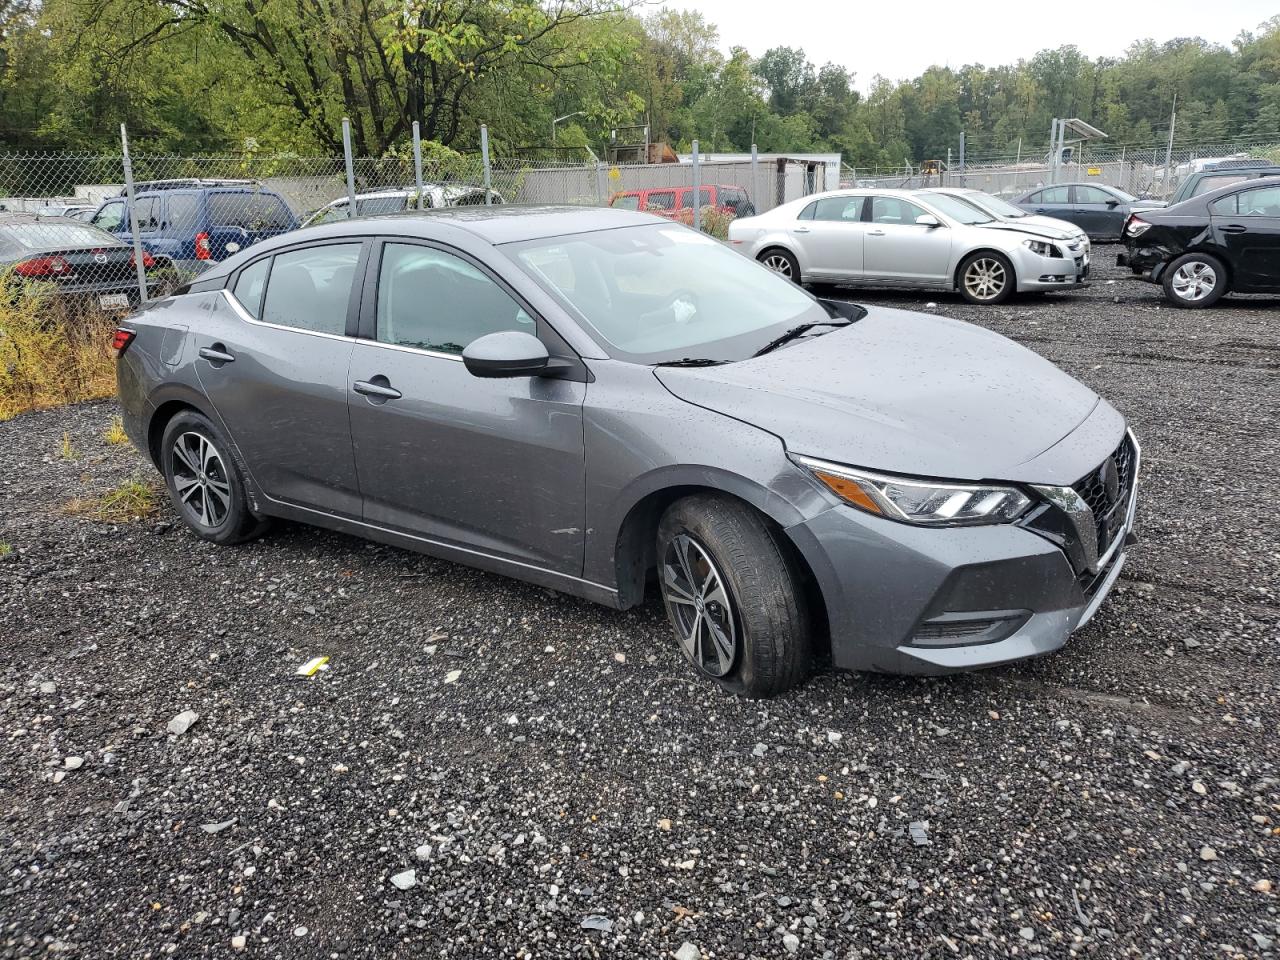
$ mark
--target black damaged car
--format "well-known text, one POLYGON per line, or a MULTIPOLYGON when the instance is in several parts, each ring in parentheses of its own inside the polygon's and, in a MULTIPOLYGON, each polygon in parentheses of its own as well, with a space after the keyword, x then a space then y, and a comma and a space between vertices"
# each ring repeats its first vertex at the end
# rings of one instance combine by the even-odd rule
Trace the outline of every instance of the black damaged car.
POLYGON ((1116 260, 1144 280, 1161 284, 1169 301, 1178 307, 1207 308, 1228 293, 1280 293, 1280 176, 1243 181, 1165 208, 1134 213, 1126 222, 1123 235, 1128 250, 1116 260))

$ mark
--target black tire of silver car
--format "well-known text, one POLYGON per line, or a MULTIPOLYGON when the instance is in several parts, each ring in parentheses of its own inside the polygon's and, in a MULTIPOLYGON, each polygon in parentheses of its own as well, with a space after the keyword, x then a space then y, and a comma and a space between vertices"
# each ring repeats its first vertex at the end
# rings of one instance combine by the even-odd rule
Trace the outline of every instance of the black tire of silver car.
POLYGON ((173 417, 165 427, 160 446, 161 465, 170 499, 185 524, 200 537, 220 545, 231 545, 253 538, 265 528, 265 522, 254 516, 247 501, 243 479, 229 451, 229 446, 209 420, 195 411, 184 411, 173 417))
POLYGON ((775 247, 763 251, 758 258, 759 262, 769 269, 798 284, 802 282, 800 268, 795 256, 785 249, 775 247))
POLYGON ((1223 263, 1211 255, 1200 253, 1190 253, 1178 257, 1167 266, 1162 276, 1162 285, 1167 299, 1177 307, 1192 309, 1206 308, 1213 305, 1228 291, 1227 272, 1223 263))
POLYGON ((971 303, 988 304, 997 304, 1008 300, 1016 289, 1016 279, 1012 263, 1001 254, 989 251, 979 251, 965 258, 958 271, 958 286, 963 297, 971 303))
POLYGON ((801 573, 790 548, 757 512, 738 500, 712 495, 694 495, 673 503, 659 523, 657 543, 658 577, 668 617, 684 654, 700 672, 731 691, 753 697, 774 696, 802 682, 809 672, 811 618, 805 601, 801 573))

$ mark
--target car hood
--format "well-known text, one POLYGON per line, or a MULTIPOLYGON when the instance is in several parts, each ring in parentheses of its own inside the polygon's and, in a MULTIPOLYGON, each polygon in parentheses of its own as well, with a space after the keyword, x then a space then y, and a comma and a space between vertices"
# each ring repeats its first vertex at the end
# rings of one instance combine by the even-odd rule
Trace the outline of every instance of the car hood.
POLYGON ((686 401, 760 427, 780 437, 790 452, 869 469, 934 478, 1071 483, 1083 473, 1075 463, 1053 467, 1030 463, 1079 427, 1101 403, 1097 395, 1043 358, 1008 339, 977 326, 937 316, 871 307, 866 317, 848 326, 800 341, 755 359, 703 368, 655 368, 656 376, 671 393, 686 401))
POLYGON ((977 225, 981 229, 1018 233, 1045 239, 1060 240, 1067 240, 1076 236, 1081 232, 1077 229, 1066 225, 1056 226, 1049 222, 1039 221, 1032 221, 1028 220, 999 221, 988 224, 977 225))
POLYGON ((1072 223, 1056 218, 1033 214, 1025 217, 1018 218, 1007 221, 1010 225, 1039 230, 1048 230, 1060 232, 1061 236, 1054 239, 1068 239, 1074 237, 1084 236, 1084 231, 1072 223))

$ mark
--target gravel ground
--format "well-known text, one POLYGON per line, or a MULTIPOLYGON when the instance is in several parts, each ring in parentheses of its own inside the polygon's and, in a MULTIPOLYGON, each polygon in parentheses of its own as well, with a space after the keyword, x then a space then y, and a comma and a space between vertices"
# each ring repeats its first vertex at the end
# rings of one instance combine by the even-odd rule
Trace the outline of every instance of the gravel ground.
POLYGON ((894 293, 860 294, 861 300, 929 309, 984 324, 1041 352, 1107 396, 1131 419, 1145 448, 1140 545, 1102 613, 1059 654, 1029 664, 936 681, 827 673, 774 702, 744 702, 695 679, 680 657, 656 602, 623 614, 413 554, 293 525, 240 549, 217 549, 186 534, 164 502, 154 519, 116 526, 63 514, 64 503, 151 473, 134 451, 102 440, 114 407, 95 403, 0 423, 0 540, 13 545, 0 577, 0 957, 394 957, 702 957, 1275 956, 1279 939, 1280 754, 1276 745, 1280 561, 1277 300, 1236 300, 1202 313, 1168 309, 1150 287, 1123 279, 1104 246, 1092 288, 988 309, 894 293), (299 664, 324 653, 331 667, 310 680, 294 679, 299 664), (188 709, 199 717, 184 734, 166 726, 188 709))

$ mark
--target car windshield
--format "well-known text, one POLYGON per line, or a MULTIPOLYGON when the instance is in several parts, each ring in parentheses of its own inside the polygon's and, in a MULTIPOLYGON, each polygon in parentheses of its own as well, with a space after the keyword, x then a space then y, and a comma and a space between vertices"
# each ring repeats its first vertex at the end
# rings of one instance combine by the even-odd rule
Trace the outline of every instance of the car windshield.
POLYGON ((659 363, 687 359, 744 360, 784 331, 801 323, 829 321, 830 317, 820 304, 798 287, 711 238, 680 225, 652 225, 535 240, 513 245, 514 261, 555 297, 578 314, 608 346, 613 356, 639 363, 659 363))
POLYGON ((994 222, 994 217, 980 209, 961 199, 952 195, 933 193, 922 193, 919 197, 950 218, 964 224, 971 225, 989 223, 994 222))
POLYGON ((1028 212, 1002 199, 980 191, 961 193, 959 198, 979 207, 986 212, 1001 218, 1021 218, 1029 216, 1028 212))

